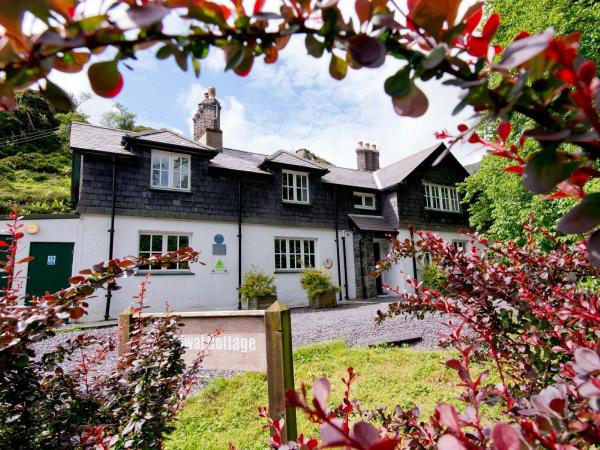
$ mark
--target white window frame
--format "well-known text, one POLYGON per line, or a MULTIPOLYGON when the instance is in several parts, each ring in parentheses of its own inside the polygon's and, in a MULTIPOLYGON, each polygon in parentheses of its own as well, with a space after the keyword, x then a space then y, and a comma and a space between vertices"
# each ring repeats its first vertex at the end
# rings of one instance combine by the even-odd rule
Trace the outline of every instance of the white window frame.
POLYGON ((458 248, 462 249, 463 252, 466 252, 468 249, 469 241, 460 239, 454 239, 452 240, 452 244, 455 248, 459 249, 458 248))
POLYGON ((282 202, 286 203, 305 204, 310 204, 310 183, 309 176, 308 172, 301 172, 289 170, 282 170, 282 179, 281 190, 282 202), (306 193, 306 200, 298 200, 298 189, 300 189, 306 193), (306 187, 298 186, 298 177, 304 177, 306 180, 306 187), (285 198, 285 194, 290 187, 292 188, 292 198, 285 198), (292 185, 287 185, 288 175, 292 175, 292 185))
POLYGON ((307 268, 312 268, 316 267, 317 259, 317 239, 313 238, 289 237, 282 237, 278 236, 274 238, 274 264, 275 272, 299 272, 307 268), (295 261, 294 267, 291 268, 290 257, 294 255, 298 258, 295 261), (296 249, 296 242, 299 242, 299 253, 296 249), (282 250, 281 242, 285 242, 285 249, 282 250), (281 265, 281 256, 286 263, 281 265), (294 251, 292 251, 292 242, 294 242, 294 251), (309 260, 309 265, 306 264, 306 257, 309 260), (312 266, 310 264, 311 255, 312 257, 312 266), (306 250, 306 243, 308 246, 308 253, 306 250), (310 250, 312 242, 312 253, 310 250), (279 246, 278 248, 277 241, 279 241, 279 246), (278 255, 280 263, 278 263, 278 255), (279 252, 275 251, 279 249, 279 252))
MULTIPOLYGON (((181 237, 187 237, 188 241, 188 246, 191 246, 192 234, 183 232, 144 231, 139 231, 138 236, 137 251, 138 256, 142 256, 163 255, 169 252, 168 247, 168 241, 169 237, 178 237, 178 249, 182 248, 179 241, 181 237), (150 251, 141 251, 141 239, 143 235, 147 235, 151 236, 150 241, 150 251), (154 236, 162 236, 161 249, 159 250, 153 250, 152 246, 154 236)), ((143 272, 190 272, 189 263, 187 262, 177 262, 175 267, 152 267, 152 266, 139 270, 143 272), (181 267, 182 264, 188 267, 181 267)))
POLYGON ((461 212, 460 199, 459 195, 456 189, 456 187, 426 182, 423 182, 425 194, 426 205, 426 209, 449 212, 459 213, 461 212))
POLYGON ((376 208, 376 198, 375 194, 371 193, 359 192, 353 192, 353 196, 356 196, 361 198, 361 204, 358 204, 354 203, 354 198, 353 200, 353 204, 354 208, 358 209, 371 210, 375 210, 376 208), (367 198, 371 198, 372 200, 372 206, 370 206, 366 205, 365 200, 367 198))
MULTIPOLYGON (((150 186, 155 189, 172 190, 188 192, 191 190, 191 157, 189 154, 185 154, 156 150, 152 150, 151 154, 150 175, 150 186), (160 184, 154 184, 154 156, 164 156, 169 159, 168 174, 168 182, 166 187, 160 184), (187 172, 183 175, 187 175, 188 185, 186 188, 174 186, 174 161, 178 158, 183 158, 187 160, 187 172)), ((181 169, 179 174, 182 174, 181 169)), ((159 177, 159 183, 160 181, 161 177, 159 177)))

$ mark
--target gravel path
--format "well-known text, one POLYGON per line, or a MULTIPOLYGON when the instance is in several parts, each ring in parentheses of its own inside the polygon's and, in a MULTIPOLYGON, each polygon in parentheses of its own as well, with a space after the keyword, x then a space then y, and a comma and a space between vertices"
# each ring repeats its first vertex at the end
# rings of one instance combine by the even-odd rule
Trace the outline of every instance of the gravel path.
POLYGON ((342 339, 350 346, 363 345, 365 340, 374 340, 390 338, 394 339, 420 336, 422 340, 413 346, 416 348, 430 349, 437 347, 438 334, 446 329, 440 322, 439 316, 427 316, 423 321, 409 315, 404 315, 385 320, 380 326, 375 323, 376 314, 378 310, 387 311, 387 303, 367 304, 353 304, 343 304, 334 309, 313 310, 308 308, 292 309, 292 323, 293 343, 294 347, 335 340, 342 339))
MULTIPOLYGON (((334 309, 313 310, 308 308, 292 309, 292 316, 293 344, 294 348, 311 344, 342 339, 350 345, 363 345, 366 339, 373 340, 391 338, 420 336, 422 340, 414 345, 415 348, 431 349, 437 347, 438 333, 444 330, 438 316, 429 316, 422 321, 410 316, 405 315, 386 320, 380 325, 376 325, 374 320, 378 309, 385 311, 387 307, 386 303, 366 304, 344 304, 334 309)), ((36 344, 34 348, 39 357, 59 345, 65 344, 69 340, 81 333, 91 334, 100 338, 117 338, 117 327, 110 327, 83 331, 79 330, 59 334, 53 338, 46 339, 36 344)), ((115 365, 117 357, 116 352, 112 352, 97 369, 98 373, 106 373, 115 365)), ((204 380, 219 376, 231 376, 237 372, 227 371, 203 370, 201 375, 204 380)), ((68 370, 75 367, 77 361, 68 361, 63 364, 64 369, 68 370)))

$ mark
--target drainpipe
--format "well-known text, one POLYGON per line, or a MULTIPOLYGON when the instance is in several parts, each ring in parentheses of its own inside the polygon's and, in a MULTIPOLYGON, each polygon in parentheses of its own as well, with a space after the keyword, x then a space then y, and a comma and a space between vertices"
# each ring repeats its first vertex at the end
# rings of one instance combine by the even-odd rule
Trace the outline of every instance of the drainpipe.
POLYGON ((364 269, 363 260, 363 252, 362 248, 363 244, 363 240, 367 238, 367 236, 363 236, 359 241, 359 254, 360 264, 361 280, 362 294, 364 299, 368 298, 367 297, 365 281, 364 269))
POLYGON ((345 299, 348 300, 349 299, 348 288, 348 281, 347 264, 346 243, 346 237, 342 235, 342 246, 344 265, 344 279, 345 295, 345 299))
POLYGON ((242 310, 241 293, 240 289, 242 284, 242 182, 241 178, 238 178, 238 235, 237 233, 238 241, 238 306, 238 310, 242 310))
MULTIPOLYGON (((418 276, 417 271, 417 267, 416 254, 413 254, 412 258, 413 272, 414 279, 417 280, 418 276)), ((415 243, 414 240, 414 226, 410 225, 409 227, 410 237, 413 248, 415 243)))
MULTIPOLYGON (((334 187, 334 203, 335 225, 335 239, 337 259, 336 260, 337 269, 338 281, 341 286, 342 283, 341 277, 340 256, 339 235, 338 212, 337 191, 337 187, 334 187)), ((338 294, 338 300, 341 301, 342 299, 342 295, 341 290, 338 294)), ((347 294, 346 297, 347 300, 347 294)))
MULTIPOLYGON (((109 261, 113 259, 114 244, 115 222, 116 194, 116 159, 113 155, 112 160, 112 197, 111 216, 109 234, 109 261)), ((106 296, 106 304, 104 317, 105 321, 108 321, 110 316, 110 305, 112 297, 112 289, 108 286, 106 296)))

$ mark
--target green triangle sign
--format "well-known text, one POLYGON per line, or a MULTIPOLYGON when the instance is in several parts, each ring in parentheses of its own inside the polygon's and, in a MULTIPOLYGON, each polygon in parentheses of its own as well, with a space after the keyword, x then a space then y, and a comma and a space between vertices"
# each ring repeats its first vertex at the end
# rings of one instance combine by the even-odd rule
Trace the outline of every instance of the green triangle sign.
POLYGON ((224 265, 223 261, 219 259, 220 260, 217 260, 215 267, 216 270, 224 270, 224 265))

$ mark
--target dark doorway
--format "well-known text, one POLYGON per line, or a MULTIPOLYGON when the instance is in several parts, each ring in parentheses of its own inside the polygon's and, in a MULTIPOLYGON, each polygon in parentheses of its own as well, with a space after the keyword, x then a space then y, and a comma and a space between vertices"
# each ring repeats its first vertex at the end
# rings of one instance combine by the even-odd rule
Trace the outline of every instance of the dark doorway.
POLYGON ((29 296, 41 296, 47 292, 53 293, 63 289, 69 286, 68 280, 72 274, 73 251, 74 243, 40 242, 32 242, 30 245, 30 254, 34 259, 28 263, 28 274, 26 288, 26 294, 29 296))
MULTIPOLYGON (((374 267, 381 258, 381 248, 379 243, 374 241, 373 245, 374 257, 374 267)), ((376 291, 377 295, 382 295, 383 293, 382 280, 381 276, 377 276, 375 280, 376 280, 376 291)))

